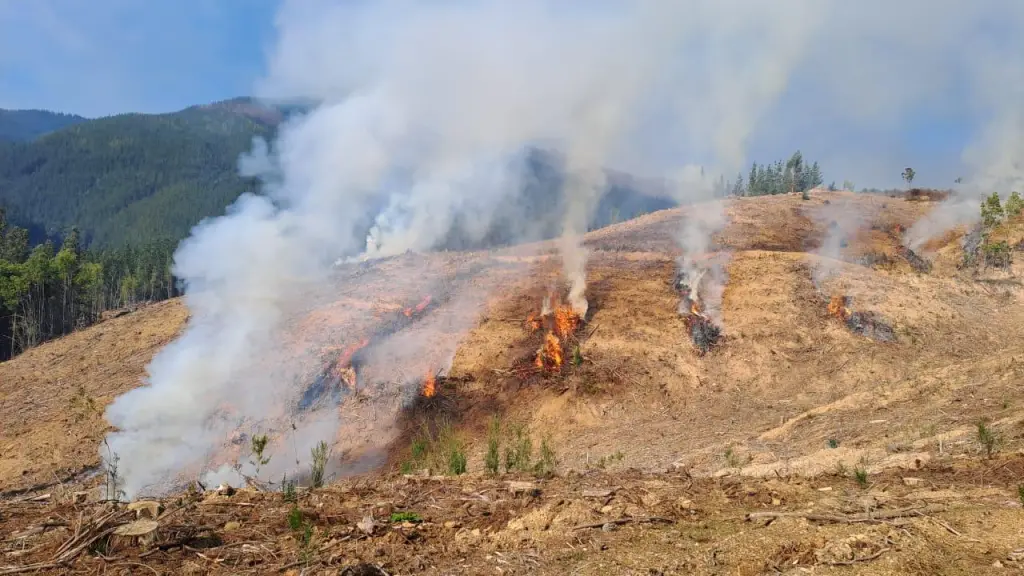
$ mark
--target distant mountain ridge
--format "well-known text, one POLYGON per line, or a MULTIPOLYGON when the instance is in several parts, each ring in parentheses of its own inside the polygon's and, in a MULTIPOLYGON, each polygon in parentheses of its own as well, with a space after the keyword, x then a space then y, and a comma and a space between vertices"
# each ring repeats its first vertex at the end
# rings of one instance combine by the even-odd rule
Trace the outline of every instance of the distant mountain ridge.
POLYGON ((88 119, 77 115, 53 112, 44 110, 14 110, 0 109, 0 142, 21 142, 33 140, 38 137, 65 127, 87 121, 88 119))
POLYGON ((76 122, 28 141, 0 142, 0 205, 7 207, 10 221, 46 236, 60 235, 72 226, 78 226, 88 244, 105 247, 162 239, 181 239, 203 218, 219 214, 244 191, 255 189, 256 183, 237 174, 238 156, 251 148, 253 137, 272 138, 285 114, 244 97, 163 114, 132 113, 76 122))
MULTIPOLYGON (((94 119, 31 111, 8 111, 8 118, 19 118, 19 140, 0 142, 0 206, 5 206, 10 222, 29 229, 34 241, 61 236, 77 225, 86 244, 98 248, 144 244, 156 240, 181 240, 203 218, 220 215, 243 192, 260 190, 258 181, 238 175, 239 155, 250 150, 254 138, 274 139, 278 126, 292 115, 310 110, 308 105, 276 105, 245 97, 188 107, 174 113, 156 114, 129 113, 94 119)), ((482 238, 459 221, 437 248, 479 248, 554 237, 561 232, 565 170, 561 155, 550 151, 528 150, 522 169, 523 190, 500 207, 499 216, 482 238)), ((675 205, 654 187, 624 174, 609 172, 608 190, 591 219, 591 229, 675 205)), ((373 206, 365 216, 368 230, 380 206, 373 206)))

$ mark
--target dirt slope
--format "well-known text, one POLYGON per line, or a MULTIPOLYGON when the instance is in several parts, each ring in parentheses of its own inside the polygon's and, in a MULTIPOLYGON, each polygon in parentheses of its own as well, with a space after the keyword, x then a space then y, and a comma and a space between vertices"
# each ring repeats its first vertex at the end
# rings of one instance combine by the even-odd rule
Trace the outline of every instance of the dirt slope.
MULTIPOLYGON (((361 418, 374 399, 356 393, 341 405, 345 430, 338 437, 339 471, 365 470, 367 454, 384 451, 373 463, 395 472, 409 457, 409 443, 422 422, 450 421, 468 444, 470 480, 448 482, 432 504, 412 495, 435 488, 406 486, 411 480, 364 480, 351 511, 391 499, 431 507, 427 539, 400 553, 409 535, 361 542, 344 553, 354 558, 390 559, 399 572, 442 573, 477 573, 483 566, 501 573, 663 573, 757 573, 817 567, 817 573, 846 570, 844 562, 865 573, 984 573, 1012 552, 1019 536, 1021 465, 1016 457, 983 461, 975 425, 986 418, 998 438, 997 454, 1020 452, 1024 433, 1024 311, 1018 261, 1009 272, 959 270, 961 230, 928 245, 932 271, 917 272, 900 247, 900 234, 934 204, 863 195, 816 192, 808 202, 791 195, 738 200, 727 206, 728 225, 714 239, 714 257, 727 258, 728 281, 720 304, 725 333, 717 349, 698 357, 687 336, 672 283, 678 249, 674 238, 691 209, 662 211, 588 234, 588 299, 592 306, 580 340, 581 363, 556 375, 522 371, 537 349, 539 336, 524 325, 560 273, 554 245, 544 244, 480 254, 438 254, 395 258, 360 270, 359 288, 313 304, 292 323, 292 353, 327 339, 344 348, 382 316, 457 278, 450 270, 473 270, 465 283, 480 289, 481 316, 453 333, 459 302, 445 302, 436 310, 446 321, 409 330, 455 354, 435 398, 385 404, 399 420, 361 418), (555 480, 539 499, 509 501, 515 512, 489 510, 487 520, 453 511, 483 494, 493 508, 500 483, 482 479, 487 424, 494 415, 527 425, 536 440, 549 437, 562 474, 586 473, 555 480), (742 515, 755 509, 855 511, 869 491, 853 481, 854 471, 867 475, 874 510, 942 500, 944 519, 872 524, 831 524, 788 518, 754 531, 742 515), (894 341, 882 343, 854 333, 825 310, 830 295, 852 295, 852 311, 872 313, 893 327, 894 341), (569 525, 664 513, 668 526, 626 525, 621 531, 575 533, 569 525), (576 494, 594 473, 606 485, 628 486, 629 497, 597 506, 576 494), (651 492, 660 503, 690 499, 705 515, 642 501, 651 492), (921 494, 903 485, 903 476, 918 477, 945 496, 921 494), (514 522, 540 522, 525 540, 514 522), (834 547, 860 551, 829 559, 834 547), (638 562, 642 552, 659 562, 638 562), (453 517, 461 527, 442 528, 453 517), (474 549, 474 537, 489 544, 474 549)), ((103 432, 102 406, 140 381, 146 361, 182 327, 186 313, 180 301, 154 305, 31 351, 0 366, 0 490, 24 489, 95 465, 103 432)), ((330 512, 317 521, 318 530, 334 530, 330 512)), ((337 522, 351 527, 360 515, 347 511, 337 522)))
POLYGON ((99 446, 108 427, 102 417, 102 408, 120 394, 139 385, 145 374, 145 367, 155 353, 175 337, 184 325, 188 312, 179 299, 149 306, 32 349, 0 366, 0 490, 16 489, 66 478, 98 463, 99 446))

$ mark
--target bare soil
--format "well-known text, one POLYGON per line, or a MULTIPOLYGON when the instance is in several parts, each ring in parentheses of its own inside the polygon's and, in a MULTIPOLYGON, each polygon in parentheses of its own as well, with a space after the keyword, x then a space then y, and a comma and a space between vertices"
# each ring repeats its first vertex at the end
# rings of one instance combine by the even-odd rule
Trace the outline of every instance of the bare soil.
MULTIPOLYGON (((285 348, 297 356, 326 343, 343 349, 382 318, 461 278, 451 270, 474 271, 467 283, 481 295, 471 310, 456 301, 437 306, 438 322, 416 325, 416 338, 437 339, 438 354, 405 370, 418 375, 446 356, 451 362, 434 398, 375 405, 371 390, 342 402, 344 432, 335 440, 341 474, 360 473, 322 490, 300 494, 299 507, 313 528, 309 539, 288 527, 289 504, 278 494, 243 491, 219 505, 209 494, 165 499, 167 513, 187 506, 162 524, 159 552, 141 546, 106 552, 89 547, 52 573, 347 573, 360 561, 388 574, 753 574, 772 573, 979 574, 1020 570, 1021 502, 1017 487, 1024 484, 1024 314, 1020 254, 1010 270, 960 268, 962 229, 930 242, 920 254, 933 264, 928 273, 917 271, 900 251, 900 233, 933 207, 930 201, 816 191, 808 202, 795 195, 737 200, 727 207, 728 225, 715 237, 712 257, 727 258, 728 281, 721 302, 723 339, 709 354, 698 357, 686 333, 672 282, 678 250, 675 239, 689 208, 658 212, 587 234, 589 316, 576 337, 582 361, 555 374, 519 369, 535 355, 541 337, 524 324, 559 277, 557 253, 550 243, 475 254, 444 253, 392 259, 365 267, 355 289, 312 304, 291 322, 285 348), (546 437, 558 456, 558 476, 537 481, 539 496, 512 495, 505 480, 483 476, 488 421, 495 416, 528 426, 536 445, 546 437), (450 421, 467 446, 469 476, 443 479, 411 478, 398 473, 423 422, 450 421), (894 342, 879 342, 854 333, 825 309, 831 295, 851 295, 852 310, 872 313, 894 328, 894 342), (844 237, 838 254, 823 255, 822 246, 851 213, 862 223, 844 237), (999 440, 989 460, 976 434, 983 418, 999 440), (814 512, 808 517, 746 520, 748 512, 814 512), (387 522, 395 511, 416 512, 423 522, 387 522), (382 525, 369 535, 355 526, 368 514, 382 525), (896 517, 870 521, 863 515, 902 509, 896 517), (609 497, 586 497, 584 489, 614 489, 609 497)), ((106 425, 101 411, 115 396, 140 384, 149 358, 183 328, 188 313, 180 300, 155 304, 34 349, 0 366, 0 534, 5 539, 0 569, 52 562, 60 545, 74 539, 80 522, 107 510, 102 503, 71 504, 73 491, 91 486, 106 425), (15 533, 48 523, 65 523, 23 539, 15 533), (42 503, 23 499, 50 492, 42 503)), ((1024 238, 1024 222, 1012 222, 997 232, 1013 244, 1024 238)), ((104 526, 127 520, 119 511, 104 526)))

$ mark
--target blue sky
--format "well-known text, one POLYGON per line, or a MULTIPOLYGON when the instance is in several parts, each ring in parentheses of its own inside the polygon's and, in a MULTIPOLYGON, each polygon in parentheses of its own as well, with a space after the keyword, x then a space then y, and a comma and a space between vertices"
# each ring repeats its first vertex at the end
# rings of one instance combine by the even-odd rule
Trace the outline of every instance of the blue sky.
POLYGON ((91 117, 127 112, 161 112, 177 110, 194 104, 251 94, 254 81, 262 74, 266 52, 272 45, 278 0, 0 0, 0 108, 38 108, 75 113, 91 117))
MULTIPOLYGON (((253 94, 256 82, 264 75, 269 53, 276 39, 275 18, 282 0, 0 0, 0 108, 41 108, 95 117, 126 112, 169 112, 200 103, 253 94)), ((889 69, 863 81, 851 81, 852 101, 836 104, 835 95, 815 88, 819 76, 838 67, 811 64, 747 143, 748 158, 767 163, 800 147, 808 159, 822 161, 827 181, 851 179, 860 187, 900 185, 899 173, 906 164, 917 167, 921 185, 947 186, 964 171, 959 155, 980 121, 965 103, 965 97, 944 85, 931 91, 923 101, 935 101, 934 106, 910 106, 897 118, 872 117, 878 124, 867 125, 836 114, 837 110, 845 110, 875 93, 884 97, 904 83, 897 81, 908 67, 894 59, 889 69)))

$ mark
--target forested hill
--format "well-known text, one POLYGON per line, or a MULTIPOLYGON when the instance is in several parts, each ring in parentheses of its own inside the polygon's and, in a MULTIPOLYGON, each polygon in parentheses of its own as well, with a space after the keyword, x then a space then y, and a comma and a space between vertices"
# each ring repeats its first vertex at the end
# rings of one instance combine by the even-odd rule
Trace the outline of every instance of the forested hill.
MULTIPOLYGON (((204 218, 220 214, 243 192, 258 190, 257 182, 238 176, 238 156, 251 148, 254 136, 269 138, 288 114, 305 110, 304 106, 270 107, 245 97, 159 115, 127 114, 79 122, 28 141, 0 142, 0 206, 6 207, 10 223, 29 230, 32 245, 49 238, 58 239, 73 226, 78 226, 83 244, 93 249, 115 248, 164 240, 175 242, 187 236, 192 227, 204 218)), ((525 166, 531 218, 552 212, 561 202, 561 165, 554 156, 540 154, 525 166)), ((629 185, 613 184, 591 223, 595 227, 673 205, 669 201, 640 192, 629 185)), ((507 241, 500 222, 484 242, 485 245, 507 241)), ((540 230, 540 237, 549 237, 557 231, 559 221, 540 230)), ((465 241, 453 236, 449 247, 467 247, 465 241)))
POLYGON ((254 183, 237 175, 238 155, 251 148, 253 136, 270 137, 283 116, 282 112, 242 98, 209 105, 196 106, 171 114, 127 114, 79 122, 29 141, 0 143, 0 205, 7 207, 10 221, 50 235, 60 235, 73 226, 79 227, 86 243, 97 248, 143 243, 157 239, 181 240, 201 218, 219 214, 242 192, 254 189, 254 183))
POLYGON ((10 110, 0 109, 0 142, 14 142, 29 141, 50 132, 75 124, 86 121, 88 119, 76 115, 59 113, 41 110, 10 110))

